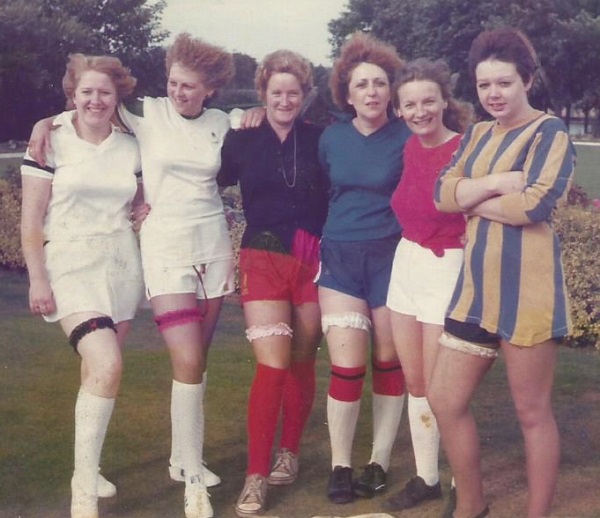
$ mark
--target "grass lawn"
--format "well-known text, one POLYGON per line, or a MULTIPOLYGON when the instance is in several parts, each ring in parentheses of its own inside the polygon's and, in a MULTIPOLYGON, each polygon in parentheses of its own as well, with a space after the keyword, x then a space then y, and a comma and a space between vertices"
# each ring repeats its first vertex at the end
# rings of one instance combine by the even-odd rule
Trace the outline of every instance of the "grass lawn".
MULTIPOLYGON (((27 283, 23 276, 0 272, 0 518, 63 518, 68 516, 72 462, 72 415, 78 384, 78 363, 57 325, 49 325, 29 315, 26 305, 27 283)), ((170 394, 169 362, 147 310, 143 310, 136 321, 125 354, 126 371, 104 449, 103 473, 118 486, 118 496, 100 502, 101 517, 163 518, 182 517, 183 485, 170 481, 167 471, 170 442, 169 400, 170 394)), ((222 486, 210 490, 216 517, 234 517, 233 507, 243 483, 246 458, 245 441, 246 396, 253 373, 253 357, 243 335, 244 327, 239 303, 234 298, 226 302, 209 360, 205 454, 211 468, 223 478, 222 486)), ((563 459, 553 517, 571 518, 600 517, 600 494, 596 486, 600 477, 600 421, 599 352, 562 349, 556 380, 555 408, 562 435, 563 459)), ((481 432, 486 494, 496 518, 513 518, 524 514, 526 492, 521 437, 504 378, 504 367, 500 359, 491 371, 477 396, 475 408, 481 432)), ((330 457, 326 419, 326 394, 328 379, 327 350, 323 347, 318 358, 318 387, 314 410, 304 437, 299 479, 294 485, 270 490, 268 515, 284 518, 308 518, 314 516, 349 516, 381 512, 382 497, 342 506, 330 504, 325 495, 330 457)), ((389 476, 389 492, 396 492, 415 472, 406 414, 401 423, 389 476)), ((354 458, 356 468, 368 462, 371 438, 370 419, 370 397, 365 397, 355 442, 354 458)), ((403 518, 439 518, 445 503, 440 500, 402 513, 403 518)), ((442 481, 447 488, 451 474, 442 456, 442 481)))
POLYGON ((575 174, 575 182, 579 184, 588 194, 591 198, 600 198, 600 146, 580 145, 576 145, 577 155, 577 164, 575 174))

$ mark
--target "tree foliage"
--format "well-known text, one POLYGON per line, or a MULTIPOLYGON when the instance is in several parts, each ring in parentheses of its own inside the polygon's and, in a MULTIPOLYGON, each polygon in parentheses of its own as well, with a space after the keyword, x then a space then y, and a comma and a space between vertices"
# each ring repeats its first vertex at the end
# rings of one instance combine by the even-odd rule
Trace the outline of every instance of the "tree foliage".
POLYGON ((484 29, 505 26, 517 27, 528 35, 538 52, 541 64, 547 78, 547 91, 540 90, 534 101, 541 109, 550 107, 559 112, 584 101, 587 109, 600 106, 600 68, 596 65, 600 50, 600 3, 596 0, 524 0, 514 1, 480 0, 476 1, 456 0, 350 0, 346 11, 329 24, 334 57, 347 36, 357 30, 368 31, 377 37, 394 45, 404 59, 410 60, 418 57, 441 58, 447 61, 452 70, 458 73, 456 95, 475 102, 475 94, 468 76, 466 64, 469 47, 476 35, 484 29))
POLYGON ((259 104, 258 98, 254 83, 254 78, 258 64, 255 58, 243 53, 233 53, 235 69, 235 74, 232 80, 223 91, 219 92, 217 98, 210 104, 227 110, 233 107, 240 107, 245 108, 259 104))
POLYGON ((159 45, 169 34, 160 28, 160 16, 165 6, 165 0, 159 0, 147 5, 147 0, 121 0, 117 2, 108 0, 4 0, 0 5, 0 100, 4 122, 0 127, 0 141, 12 138, 26 138, 33 122, 42 116, 59 111, 65 106, 61 86, 61 80, 68 54, 74 52, 117 55, 134 71, 142 91, 146 88, 152 89, 155 80, 157 59, 164 59, 159 45))

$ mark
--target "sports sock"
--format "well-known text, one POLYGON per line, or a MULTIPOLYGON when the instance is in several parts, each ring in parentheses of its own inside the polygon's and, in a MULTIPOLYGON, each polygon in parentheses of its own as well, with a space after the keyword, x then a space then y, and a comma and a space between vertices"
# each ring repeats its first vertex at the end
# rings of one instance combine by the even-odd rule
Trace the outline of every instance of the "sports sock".
MULTIPOLYGON (((177 390, 177 384, 181 385, 181 383, 175 380, 172 381, 171 402, 171 429, 172 433, 171 440, 171 446, 170 465, 181 469, 183 467, 183 463, 181 453, 181 440, 179 432, 181 425, 181 417, 178 413, 178 406, 173 404, 174 400, 174 395, 177 390)), ((203 375, 203 380, 201 384, 201 396, 203 401, 205 395, 207 380, 207 372, 205 371, 203 375)), ((202 413, 202 419, 204 419, 204 413, 202 413)))
POLYGON ((176 418, 173 424, 173 435, 179 443, 181 458, 181 467, 185 470, 186 478, 202 474, 202 463, 204 428, 203 390, 202 384, 184 384, 174 380, 172 387, 171 414, 176 418))
POLYGON ((75 409, 74 477, 79 485, 87 494, 97 494, 97 480, 102 449, 108 426, 114 407, 115 399, 99 397, 88 392, 81 387, 78 394, 75 409))
POLYGON ((438 460, 440 435, 435 417, 430 407, 426 397, 414 397, 409 394, 408 401, 408 411, 412 442, 416 465, 417 475, 423 479, 428 486, 436 485, 439 480, 438 460))
POLYGON ((247 475, 258 473, 263 476, 268 476, 270 470, 271 452, 278 420, 281 408, 283 393, 283 389, 289 369, 278 369, 259 363, 256 367, 255 375, 250 392, 248 407, 248 422, 247 426, 248 440, 248 462, 247 475))
POLYGON ((307 362, 292 362, 287 375, 283 391, 283 417, 280 447, 288 449, 294 453, 298 453, 302 434, 306 423, 310 415, 315 395, 315 359, 307 362))
POLYGON ((365 366, 346 368, 332 365, 329 391, 327 401, 327 413, 332 455, 332 467, 339 466, 351 467, 352 445, 360 409, 360 399, 366 370, 365 366))
POLYGON ((389 466, 392 449, 396 438, 404 402, 404 377, 398 361, 384 362, 373 361, 372 379, 373 391, 373 447, 370 461, 378 464, 387 472, 389 466))

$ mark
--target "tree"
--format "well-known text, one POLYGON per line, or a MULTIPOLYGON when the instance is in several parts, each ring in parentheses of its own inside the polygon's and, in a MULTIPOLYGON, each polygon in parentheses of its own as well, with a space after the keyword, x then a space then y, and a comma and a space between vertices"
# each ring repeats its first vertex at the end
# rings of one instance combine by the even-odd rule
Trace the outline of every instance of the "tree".
POLYGON ((218 96, 212 104, 227 110, 233 107, 245 108, 259 104, 258 98, 254 82, 255 73, 258 65, 256 59, 246 54, 240 53, 233 53, 233 57, 235 66, 235 76, 222 92, 219 92, 218 96))
POLYGON ((531 39, 538 52, 541 64, 547 75, 549 88, 547 92, 540 92, 534 100, 537 106, 544 109, 550 106, 558 113, 570 113, 571 105, 585 98, 594 98, 600 78, 600 69, 597 65, 597 57, 600 53, 600 3, 595 0, 524 0, 505 2, 486 0, 473 1, 459 0, 350 0, 347 10, 329 24, 334 56, 348 35, 357 30, 368 30, 375 36, 394 45, 402 57, 409 60, 418 57, 441 58, 447 61, 452 70, 459 74, 455 92, 458 96, 475 102, 476 98, 466 66, 469 47, 476 35, 484 29, 502 26, 511 26, 523 30, 531 39))
POLYGON ((61 86, 67 55, 72 52, 116 55, 134 70, 142 90, 153 84, 156 67, 154 60, 161 55, 156 52, 158 45, 169 34, 159 28, 160 16, 165 6, 165 0, 146 5, 146 0, 121 0, 117 2, 106 0, 5 0, 0 6, 0 46, 3 50, 0 56, 0 103, 2 107, 3 123, 0 127, 0 142, 12 138, 24 139, 28 136, 33 122, 42 117, 62 110, 65 104, 61 86))

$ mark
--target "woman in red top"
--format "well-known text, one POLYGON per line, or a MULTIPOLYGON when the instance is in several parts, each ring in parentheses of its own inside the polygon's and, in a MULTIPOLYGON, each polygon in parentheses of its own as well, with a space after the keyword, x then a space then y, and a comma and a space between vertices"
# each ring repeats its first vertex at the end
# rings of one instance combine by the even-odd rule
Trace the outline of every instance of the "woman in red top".
POLYGON ((403 118, 413 133, 405 146, 402 178, 391 200, 391 204, 402 228, 402 238, 396 250, 387 301, 387 305, 391 310, 392 331, 395 345, 403 368, 408 392, 408 409, 417 473, 400 492, 389 499, 385 505, 389 510, 397 511, 413 507, 424 501, 441 497, 438 468, 439 433, 435 418, 427 401, 426 394, 438 347, 438 339, 443 330, 445 313, 462 263, 465 222, 463 214, 438 213, 433 201, 433 190, 438 173, 450 160, 470 119, 470 106, 460 104, 451 97, 450 72, 445 62, 420 59, 405 66, 401 71, 395 87, 395 102, 398 115, 403 118))

